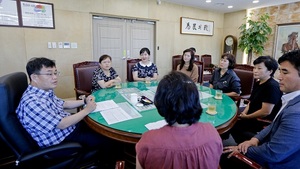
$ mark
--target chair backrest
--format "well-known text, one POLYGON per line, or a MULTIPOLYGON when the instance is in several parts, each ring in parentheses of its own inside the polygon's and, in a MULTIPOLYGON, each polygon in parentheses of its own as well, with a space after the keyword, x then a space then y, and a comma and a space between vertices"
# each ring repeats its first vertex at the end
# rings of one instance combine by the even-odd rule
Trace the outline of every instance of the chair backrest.
MULTIPOLYGON (((92 88, 92 79, 94 70, 99 67, 99 62, 93 61, 86 61, 74 64, 73 65, 73 71, 74 75, 75 89, 84 91, 88 93, 90 93, 92 88)), ((79 96, 79 95, 76 91, 76 98, 80 97, 79 96)))
POLYGON ((200 56, 198 55, 194 55, 195 59, 195 61, 200 61, 199 58, 200 60, 200 56))
POLYGON ((198 79, 198 83, 202 84, 203 82, 203 75, 204 69, 203 62, 199 61, 195 61, 194 63, 198 66, 198 73, 199 75, 198 79))
POLYGON ((182 55, 174 55, 176 56, 172 56, 172 70, 176 70, 178 65, 180 64, 182 55))
POLYGON ((211 56, 212 55, 206 54, 205 54, 201 56, 201 60, 204 64, 204 69, 209 68, 210 68, 210 66, 212 62, 211 59, 212 61, 211 56))
POLYGON ((244 64, 235 64, 235 68, 234 66, 235 69, 240 69, 244 70, 253 71, 253 69, 254 67, 250 65, 244 64))
POLYGON ((129 59, 131 60, 127 60, 127 81, 129 82, 133 82, 134 81, 132 73, 132 69, 134 65, 140 61, 142 60, 140 59, 129 59))
POLYGON ((1 109, 0 110, 0 135, 10 148, 13 150, 17 157, 23 154, 25 154, 36 150, 40 148, 30 135, 23 127, 18 118, 15 111, 17 107, 24 92, 28 86, 27 75, 23 72, 18 72, 14 73, 8 74, 7 75, 0 77, 0 94, 1 98, 0 105, 1 109))
POLYGON ((241 96, 243 96, 250 95, 252 91, 253 87, 255 81, 253 75, 253 66, 247 65, 241 66, 243 65, 239 65, 239 66, 234 68, 234 70, 237 75, 240 79, 241 83, 241 96))

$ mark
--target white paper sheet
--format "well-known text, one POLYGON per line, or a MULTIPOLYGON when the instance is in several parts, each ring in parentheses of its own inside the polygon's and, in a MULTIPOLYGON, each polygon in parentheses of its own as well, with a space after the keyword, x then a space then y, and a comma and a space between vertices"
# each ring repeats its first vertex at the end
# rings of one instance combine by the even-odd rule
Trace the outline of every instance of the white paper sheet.
POLYGON ((131 119, 131 118, 122 108, 118 107, 118 108, 111 109, 102 111, 100 112, 101 114, 108 124, 112 124, 123 121, 131 119))
POLYGON ((108 100, 106 101, 99 102, 95 103, 97 104, 96 110, 95 108, 94 112, 97 112, 105 110, 120 107, 112 100, 108 100))
POLYGON ((146 128, 150 130, 154 129, 158 129, 168 124, 167 123, 165 120, 160 120, 160 121, 149 123, 145 125, 146 128))
POLYGON ((210 94, 205 92, 199 92, 200 98, 200 99, 204 99, 209 98, 214 96, 210 94))
POLYGON ((124 103, 120 103, 116 104, 118 107, 101 111, 100 112, 103 117, 109 125, 112 124, 128 120, 136 118, 142 117, 141 114, 139 114, 131 105, 126 102, 122 102, 124 103))

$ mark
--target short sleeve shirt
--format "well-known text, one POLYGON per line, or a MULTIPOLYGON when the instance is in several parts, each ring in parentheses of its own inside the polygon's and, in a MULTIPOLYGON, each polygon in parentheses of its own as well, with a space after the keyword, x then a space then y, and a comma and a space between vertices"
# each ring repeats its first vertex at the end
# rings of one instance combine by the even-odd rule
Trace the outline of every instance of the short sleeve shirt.
POLYGON ((278 82, 272 78, 269 78, 265 83, 261 84, 259 84, 259 81, 255 82, 253 88, 253 90, 249 99, 250 100, 250 104, 248 112, 248 114, 250 114, 260 109, 261 109, 262 105, 263 102, 273 104, 275 105, 272 110, 271 114, 264 118, 271 120, 273 120, 279 110, 281 106, 281 99, 282 93, 280 90, 280 88, 278 82))
POLYGON ((93 72, 92 85, 92 92, 96 91, 97 90, 102 89, 100 85, 99 86, 98 81, 104 80, 104 82, 106 82, 114 79, 118 77, 118 75, 116 71, 111 67, 109 70, 110 72, 110 76, 107 76, 101 68, 100 67, 98 68, 93 72))
POLYGON ((158 74, 157 68, 155 64, 151 62, 147 65, 145 65, 140 62, 136 64, 135 64, 132 69, 132 72, 138 71, 138 76, 139 78, 152 77, 154 76, 154 73, 158 74))
POLYGON ((226 93, 235 92, 239 94, 240 94, 241 86, 239 77, 236 74, 232 69, 228 69, 223 75, 222 77, 220 71, 222 70, 219 68, 214 71, 212 77, 209 82, 211 84, 212 84, 214 89, 218 89, 223 91, 223 93, 226 93))
POLYGON ((57 144, 63 141, 77 126, 73 125, 65 129, 58 129, 57 126, 63 117, 70 116, 70 113, 64 111, 63 107, 64 101, 55 96, 53 90, 47 91, 29 85, 22 97, 18 107, 16 111, 18 117, 21 123, 26 130, 38 144, 41 147, 46 147, 57 144))
POLYGON ((187 127, 177 127, 165 126, 159 129, 151 130, 144 133, 139 141, 136 145, 136 152, 137 156, 142 168, 147 169, 157 169, 161 168, 166 169, 214 169, 218 168, 220 157, 222 153, 222 142, 220 137, 216 129, 209 123, 197 123, 187 127))

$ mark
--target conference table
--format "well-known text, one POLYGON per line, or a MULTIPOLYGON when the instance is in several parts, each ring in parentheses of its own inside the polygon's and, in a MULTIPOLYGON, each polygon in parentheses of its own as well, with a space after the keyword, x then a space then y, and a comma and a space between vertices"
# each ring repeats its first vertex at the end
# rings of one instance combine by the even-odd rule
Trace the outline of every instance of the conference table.
MULTIPOLYGON (((164 118, 160 116, 154 104, 140 107, 131 103, 130 98, 131 93, 136 93, 140 96, 145 94, 150 100, 154 98, 156 89, 159 82, 153 80, 151 83, 139 82, 132 82, 122 83, 120 88, 115 88, 115 87, 99 90, 93 93, 96 102, 101 102, 105 103, 106 101, 113 102, 118 105, 122 105, 124 112, 127 112, 134 117, 131 119, 111 124, 110 125, 105 117, 104 112, 98 111, 91 113, 84 119, 90 128, 101 134, 116 140, 127 143, 137 143, 143 133, 149 130, 146 126, 151 124, 151 126, 155 125, 164 121, 164 118)), ((214 98, 216 90, 197 84, 200 98, 200 102, 203 108, 203 111, 199 121, 202 122, 210 122, 217 130, 221 135, 227 131, 233 126, 237 119, 237 107, 235 103, 231 98, 224 94, 223 93, 222 99, 218 99, 214 98), (217 114, 213 115, 206 113, 208 103, 216 103, 216 110, 217 114)))

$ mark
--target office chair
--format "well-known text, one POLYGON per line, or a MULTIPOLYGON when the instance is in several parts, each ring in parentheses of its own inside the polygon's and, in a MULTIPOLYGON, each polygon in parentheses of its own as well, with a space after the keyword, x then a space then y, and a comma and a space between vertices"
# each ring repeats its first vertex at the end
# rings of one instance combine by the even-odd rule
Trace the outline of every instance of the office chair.
POLYGON ((202 84, 203 82, 203 77, 204 67, 203 62, 199 61, 194 61, 194 62, 198 67, 198 73, 199 75, 198 79, 198 83, 202 84))
POLYGON ((132 69, 134 65, 140 61, 142 60, 140 59, 129 59, 131 60, 127 60, 127 81, 129 82, 133 82, 134 81, 132 73, 132 69))
POLYGON ((176 70, 178 65, 180 64, 182 55, 174 55, 176 56, 172 56, 172 70, 176 70))
POLYGON ((241 92, 240 96, 235 97, 231 97, 237 102, 237 105, 239 108, 241 99, 249 99, 252 91, 255 80, 253 76, 253 69, 254 67, 249 65, 237 64, 234 69, 234 71, 240 79, 241 85, 241 92))
POLYGON ((16 168, 70 168, 76 166, 82 156, 82 146, 77 143, 65 143, 52 146, 45 148, 40 148, 33 138, 30 135, 23 127, 18 118, 15 111, 18 105, 23 93, 26 89, 28 85, 27 78, 26 74, 22 72, 17 72, 9 74, 0 77, 0 92, 1 98, 0 105, 1 109, 0 113, 0 136, 3 141, 11 148, 14 153, 15 157, 15 164, 16 168))
POLYGON ((242 154, 237 152, 236 154, 235 152, 231 158, 229 158, 230 167, 231 165, 232 169, 263 169, 263 167, 254 161, 242 154))
POLYGON ((91 94, 92 84, 92 79, 94 70, 99 67, 99 62, 93 61, 86 61, 74 64, 73 63, 73 67, 74 79, 75 87, 74 89, 76 94, 76 98, 77 100, 80 95, 84 95, 87 96, 91 94))
POLYGON ((212 62, 211 55, 207 54, 205 54, 201 56, 201 60, 204 64, 204 71, 207 71, 211 73, 213 72, 212 62))

